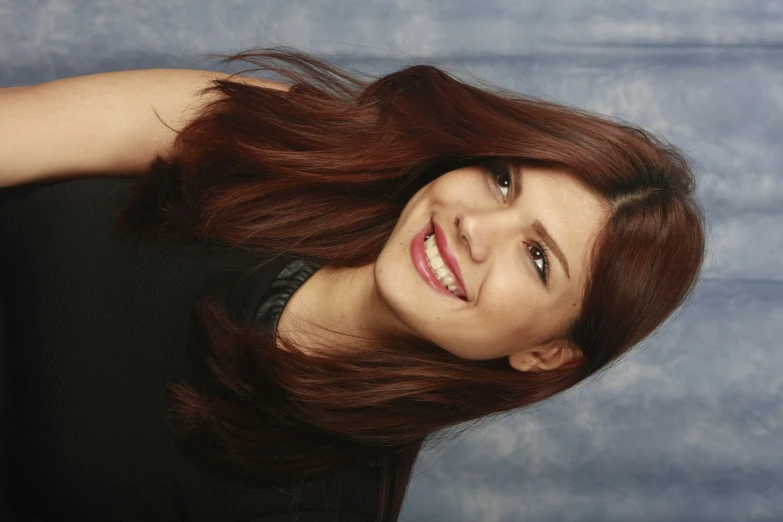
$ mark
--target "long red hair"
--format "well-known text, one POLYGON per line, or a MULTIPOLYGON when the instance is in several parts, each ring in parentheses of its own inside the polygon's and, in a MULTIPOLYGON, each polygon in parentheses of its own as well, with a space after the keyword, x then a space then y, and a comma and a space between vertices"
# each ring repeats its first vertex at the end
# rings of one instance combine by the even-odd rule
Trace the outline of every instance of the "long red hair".
POLYGON ((132 197, 117 218, 118 234, 134 233, 145 241, 210 239, 226 245, 296 256, 324 264, 357 267, 376 260, 408 200, 428 182, 453 169, 496 159, 564 169, 610 203, 614 212, 595 242, 581 316, 568 328, 568 338, 584 355, 577 367, 539 373, 522 373, 510 367, 507 358, 484 361, 463 360, 426 341, 386 340, 349 353, 306 355, 282 337, 286 350, 278 349, 272 339, 248 326, 234 324, 211 299, 199 304, 210 349, 205 355, 217 386, 208 397, 181 383, 173 383, 172 419, 181 440, 221 465, 277 480, 297 480, 379 458, 384 466, 379 520, 397 521, 419 450, 442 429, 521 408, 554 396, 609 365, 661 325, 692 291, 704 258, 703 214, 694 197, 694 177, 688 159, 673 146, 641 129, 599 115, 484 85, 471 85, 433 66, 412 66, 374 80, 287 48, 249 50, 223 59, 223 63, 243 60, 256 66, 241 73, 263 70, 277 73, 292 86, 288 91, 267 89, 228 79, 216 80, 205 91, 221 94, 178 134, 171 157, 158 157, 132 187, 132 197))

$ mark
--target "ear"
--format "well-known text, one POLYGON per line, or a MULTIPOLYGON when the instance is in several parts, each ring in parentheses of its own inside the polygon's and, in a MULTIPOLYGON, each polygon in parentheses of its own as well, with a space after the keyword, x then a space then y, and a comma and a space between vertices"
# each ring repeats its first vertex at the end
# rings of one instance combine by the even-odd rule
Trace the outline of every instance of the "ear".
POLYGON ((582 358, 581 351, 571 346, 566 341, 557 341, 547 344, 522 350, 510 355, 509 356, 509 362, 512 367, 519 371, 526 372, 539 372, 557 369, 559 368, 564 369, 578 365, 582 358))

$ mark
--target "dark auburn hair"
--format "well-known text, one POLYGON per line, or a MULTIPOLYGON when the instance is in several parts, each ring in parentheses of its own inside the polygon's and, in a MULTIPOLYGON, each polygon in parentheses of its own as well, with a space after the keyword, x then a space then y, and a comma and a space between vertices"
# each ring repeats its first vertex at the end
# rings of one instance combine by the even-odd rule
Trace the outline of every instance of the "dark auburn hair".
POLYGON ((594 243, 580 316, 569 327, 566 338, 583 353, 577 366, 538 373, 516 371, 505 358, 483 361, 463 360, 429 342, 388 339, 359 350, 305 354, 281 335, 282 350, 268 336, 247 325, 234 324, 212 300, 201 301, 198 311, 208 337, 207 361, 216 384, 213 395, 204 395, 183 384, 172 384, 172 418, 180 439, 220 465, 276 480, 297 480, 375 460, 382 463, 380 520, 397 521, 419 451, 446 428, 521 408, 554 396, 609 365, 661 325, 693 290, 704 256, 703 213, 694 197, 695 181, 689 161, 680 151, 645 130, 596 114, 455 77, 434 66, 416 65, 374 79, 285 47, 245 51, 225 58, 221 63, 243 60, 256 66, 240 73, 266 71, 286 79, 290 90, 269 89, 224 77, 199 92, 219 94, 177 136, 170 157, 159 156, 131 186, 133 196, 117 217, 119 234, 135 233, 143 240, 205 240, 346 267, 359 267, 376 260, 408 200, 422 187, 449 170, 496 160, 550 167, 567 171, 610 204, 611 216, 594 243))

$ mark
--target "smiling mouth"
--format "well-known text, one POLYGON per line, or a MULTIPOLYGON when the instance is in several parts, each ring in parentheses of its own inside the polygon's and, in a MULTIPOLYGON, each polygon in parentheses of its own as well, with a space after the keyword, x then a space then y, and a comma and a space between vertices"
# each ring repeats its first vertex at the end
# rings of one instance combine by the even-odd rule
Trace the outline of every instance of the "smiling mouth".
POLYGON ((428 265, 432 272, 443 287, 462 300, 466 301, 466 293, 459 283, 457 279, 447 266, 439 252, 435 240, 434 231, 424 236, 424 250, 428 265))

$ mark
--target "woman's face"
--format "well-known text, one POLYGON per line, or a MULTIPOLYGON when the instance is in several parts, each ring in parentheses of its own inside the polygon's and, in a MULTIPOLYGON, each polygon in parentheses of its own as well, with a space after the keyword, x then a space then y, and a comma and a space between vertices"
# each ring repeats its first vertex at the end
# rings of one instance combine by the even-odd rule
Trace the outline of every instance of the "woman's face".
POLYGON ((608 205, 569 174, 555 170, 532 167, 491 168, 484 166, 470 166, 446 173, 418 191, 405 208, 374 266, 375 285, 382 299, 410 335, 428 340, 464 359, 485 360, 507 356, 518 357, 519 369, 526 369, 527 356, 549 341, 561 337, 570 321, 578 316, 586 280, 585 270, 593 240, 605 223, 608 205), (412 254, 412 245, 423 244, 423 231, 430 231, 432 221, 436 226, 437 248, 446 265, 457 264, 467 298, 463 300, 442 289, 437 290, 417 268, 416 260, 428 271, 430 255, 412 254), (445 244, 451 252, 451 260, 443 252, 445 244))

